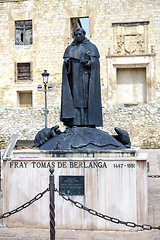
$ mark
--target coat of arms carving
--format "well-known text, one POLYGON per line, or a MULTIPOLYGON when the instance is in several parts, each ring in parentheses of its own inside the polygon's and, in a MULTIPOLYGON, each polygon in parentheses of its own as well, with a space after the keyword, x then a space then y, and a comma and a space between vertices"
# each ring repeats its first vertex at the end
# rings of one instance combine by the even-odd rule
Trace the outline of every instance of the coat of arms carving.
POLYGON ((116 52, 119 54, 141 54, 145 52, 144 37, 142 34, 130 34, 121 35, 123 34, 119 35, 118 35, 116 40, 116 52))
POLYGON ((132 54, 136 51, 137 43, 137 35, 125 35, 124 38, 124 49, 127 53, 132 54))

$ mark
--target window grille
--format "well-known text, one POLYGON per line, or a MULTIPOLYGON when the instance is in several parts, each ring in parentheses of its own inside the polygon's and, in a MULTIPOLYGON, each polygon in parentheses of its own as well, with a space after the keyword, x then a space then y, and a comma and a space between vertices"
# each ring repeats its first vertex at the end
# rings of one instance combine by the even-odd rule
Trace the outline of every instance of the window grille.
POLYGON ((32 80, 32 64, 30 63, 17 63, 15 67, 16 69, 16 76, 15 80, 18 81, 32 80))
POLYGON ((32 44, 32 20, 29 20, 25 21, 16 21, 15 24, 15 44, 18 45, 28 45, 32 44))

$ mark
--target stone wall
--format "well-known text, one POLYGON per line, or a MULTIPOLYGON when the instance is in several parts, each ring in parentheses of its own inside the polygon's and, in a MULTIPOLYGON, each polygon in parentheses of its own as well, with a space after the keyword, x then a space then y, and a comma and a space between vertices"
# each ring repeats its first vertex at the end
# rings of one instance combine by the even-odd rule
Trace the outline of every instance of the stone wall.
MULTIPOLYGON (((50 103, 59 106, 55 96, 60 97, 61 74, 64 50, 71 42, 71 18, 84 17, 89 17, 90 27, 90 41, 94 43, 98 48, 100 53, 101 72, 102 94, 104 108, 107 103, 112 104, 119 103, 116 99, 117 84, 116 79, 116 72, 117 68, 146 68, 146 103, 155 102, 160 104, 160 47, 159 43, 160 39, 160 24, 159 13, 160 9, 159 0, 140 0, 130 1, 122 0, 118 1, 114 0, 70 0, 66 1, 62 0, 51 1, 37 0, 24 1, 18 0, 0 0, 0 28, 1 32, 0 39, 0 68, 1 72, 0 79, 1 84, 0 99, 1 107, 18 107, 18 92, 32 91, 32 107, 43 106, 43 94, 37 91, 37 85, 42 83, 41 74, 45 68, 50 74, 50 81, 54 86, 54 90, 48 97, 50 103), (15 45, 15 21, 32 20, 33 41, 31 45, 15 45), (31 81, 16 81, 15 74, 16 63, 26 63, 28 62, 32 63, 32 77, 31 81)), ((142 93, 136 89, 138 95, 142 93)), ((137 97, 136 104, 139 101, 137 97)))
MULTIPOLYGON (((106 131, 110 134, 115 134, 114 127, 116 126, 121 128, 127 130, 130 135, 131 141, 133 147, 148 148, 160 148, 160 133, 159 129, 160 123, 160 105, 150 104, 141 104, 134 106, 114 105, 113 107, 103 108, 103 119, 104 125, 102 129, 106 131)), ((18 139, 24 139, 33 140, 37 132, 43 128, 44 128, 44 108, 39 107, 35 108, 0 108, 0 146, 1 148, 5 147, 8 141, 12 134, 16 133, 20 134, 19 135, 18 139)), ((62 132, 65 128, 59 119, 60 109, 52 106, 48 106, 48 127, 51 127, 57 124, 60 126, 62 132)))
POLYGON ((53 84, 53 91, 48 94, 48 99, 49 109, 48 120, 49 126, 59 123, 59 112, 61 89, 61 80, 63 57, 64 50, 71 42, 71 18, 84 17, 89 17, 90 27, 90 41, 94 43, 98 48, 100 53, 101 75, 102 101, 104 121, 104 129, 110 133, 114 133, 114 127, 117 126, 127 130, 130 134, 133 145, 148 148, 158 148, 160 136, 158 130, 159 125, 160 83, 160 20, 159 15, 160 7, 159 0, 127 0, 84 0, 58 0, 52 1, 36 0, 0 0, 0 80, 1 84, 0 89, 0 134, 1 142, 7 142, 12 133, 19 132, 19 139, 33 139, 37 131, 44 126, 44 93, 37 90, 37 85, 42 83, 41 74, 46 68, 50 74, 49 82, 53 84), (133 69, 145 69, 146 77, 144 102, 139 105, 139 100, 144 99, 140 95, 143 93, 142 84, 138 83, 140 87, 132 83, 132 88, 127 88, 130 84, 123 83, 126 90, 123 93, 123 88, 119 88, 117 82, 117 75, 118 69, 133 69), (15 21, 32 20, 33 41, 31 45, 15 45, 15 21), (16 63, 28 63, 29 61, 32 65, 32 79, 29 81, 16 81, 15 70, 16 63), (19 108, 18 95, 19 92, 32 92, 32 108, 19 108), (129 98, 131 89, 134 89, 133 102, 129 102, 138 105, 125 107, 117 104, 122 103, 121 96, 127 95, 129 98))

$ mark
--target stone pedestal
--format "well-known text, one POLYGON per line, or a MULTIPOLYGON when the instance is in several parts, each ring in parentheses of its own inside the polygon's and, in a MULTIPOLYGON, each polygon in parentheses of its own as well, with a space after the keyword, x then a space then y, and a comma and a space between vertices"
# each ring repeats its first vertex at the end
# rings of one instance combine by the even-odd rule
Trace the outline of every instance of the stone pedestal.
MULTIPOLYGON (((48 187, 49 181, 49 169, 52 165, 55 169, 55 187, 59 189, 59 176, 84 176, 84 195, 80 196, 71 196, 72 199, 82 203, 86 206, 99 212, 124 221, 129 221, 141 224, 147 223, 148 205, 147 172, 146 166, 147 154, 143 153, 139 153, 137 149, 117 150, 110 150, 93 152, 89 151, 87 152, 53 151, 23 150, 14 151, 10 160, 4 160, 4 182, 3 186, 4 200, 4 212, 12 210, 33 198, 38 193, 43 191, 48 187)), ((63 229, 76 229, 99 230, 129 230, 132 229, 120 224, 115 224, 91 215, 87 212, 76 207, 69 202, 64 200, 58 193, 55 193, 56 219, 56 228, 63 229)), ((40 199, 27 208, 4 220, 4 224, 10 227, 30 227, 49 228, 49 191, 40 199)))

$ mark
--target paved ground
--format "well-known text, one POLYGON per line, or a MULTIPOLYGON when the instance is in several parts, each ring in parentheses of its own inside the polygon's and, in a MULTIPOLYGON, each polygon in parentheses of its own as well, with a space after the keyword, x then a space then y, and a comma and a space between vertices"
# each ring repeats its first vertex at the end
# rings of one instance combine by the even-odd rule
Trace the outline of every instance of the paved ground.
MULTIPOLYGON (((129 232, 115 232, 93 231, 82 231, 76 230, 78 231, 72 230, 57 230, 56 233, 56 240, 160 240, 160 231, 156 231, 150 230, 152 231, 129 232)), ((1 227, 0 230, 0 240, 12 240, 10 239, 17 240, 49 240, 49 230, 45 229, 26 229, 1 227)))

